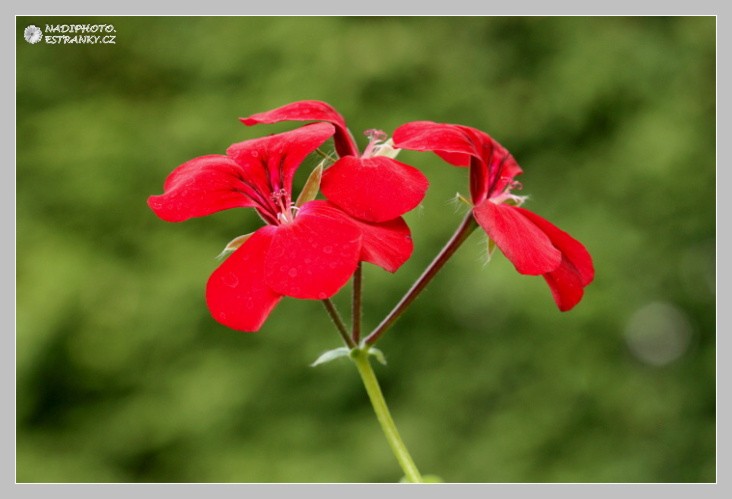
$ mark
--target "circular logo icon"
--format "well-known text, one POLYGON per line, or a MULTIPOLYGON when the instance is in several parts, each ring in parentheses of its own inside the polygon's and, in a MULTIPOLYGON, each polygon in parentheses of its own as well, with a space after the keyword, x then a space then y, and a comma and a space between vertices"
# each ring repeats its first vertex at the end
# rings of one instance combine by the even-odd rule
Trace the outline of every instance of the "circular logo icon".
POLYGON ((43 34, 40 28, 34 25, 29 25, 31 26, 26 27, 24 31, 24 37, 27 42, 31 44, 35 44, 42 40, 43 34))

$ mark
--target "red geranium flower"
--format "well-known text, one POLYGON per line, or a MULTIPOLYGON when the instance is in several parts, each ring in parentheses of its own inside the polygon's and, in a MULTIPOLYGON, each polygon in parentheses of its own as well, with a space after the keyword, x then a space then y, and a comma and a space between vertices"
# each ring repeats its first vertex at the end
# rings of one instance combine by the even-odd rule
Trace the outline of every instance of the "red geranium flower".
POLYGON ((422 121, 409 123, 401 126, 394 132, 394 145, 399 148, 420 151, 432 151, 454 166, 470 167, 470 188, 474 218, 496 245, 513 264, 519 273, 529 275, 542 275, 550 287, 554 300, 561 311, 571 310, 581 299, 585 288, 594 278, 594 270, 591 256, 582 244, 543 218, 521 207, 524 198, 510 192, 521 185, 513 179, 523 171, 508 151, 484 132, 470 127, 422 121))
POLYGON ((240 119, 246 125, 269 124, 285 121, 325 121, 335 126, 334 143, 339 159, 323 173, 321 189, 326 198, 354 217, 373 222, 382 222, 394 219, 416 207, 423 200, 428 184, 427 179, 419 170, 389 157, 393 150, 385 140, 387 134, 378 130, 368 130, 365 134, 371 139, 363 153, 359 155, 359 150, 341 114, 325 102, 309 100, 296 102, 265 112, 240 119))
POLYGON ((211 155, 195 158, 177 167, 164 182, 164 194, 148 198, 148 205, 163 221, 178 222, 236 207, 253 207, 267 224, 251 234, 235 239, 228 247, 237 248, 210 277, 206 289, 206 300, 213 317, 222 324, 240 331, 257 331, 283 295, 311 300, 330 298, 348 281, 360 261, 371 262, 393 272, 411 255, 412 247, 409 229, 400 217, 380 224, 356 219, 328 201, 312 200, 297 206, 293 203, 292 190, 293 177, 304 158, 334 134, 336 128, 328 123, 316 123, 288 132, 238 143, 228 148, 225 155, 211 155))

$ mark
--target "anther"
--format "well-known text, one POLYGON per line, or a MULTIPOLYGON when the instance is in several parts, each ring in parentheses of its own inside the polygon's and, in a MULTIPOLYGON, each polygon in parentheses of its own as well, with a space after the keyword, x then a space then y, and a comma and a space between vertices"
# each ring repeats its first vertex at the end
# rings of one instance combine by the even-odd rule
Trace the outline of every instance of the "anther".
POLYGON ((273 201, 278 202, 283 199, 287 197, 287 193, 285 189, 280 189, 272 192, 271 196, 270 196, 273 201))
POLYGON ((387 139, 387 135, 384 131, 376 129, 369 129, 364 132, 365 136, 369 138, 370 142, 382 142, 387 139))
POLYGON ((362 156, 362 157, 367 158, 373 157, 379 152, 380 146, 388 137, 386 133, 380 130, 376 129, 369 129, 363 133, 369 138, 369 142, 362 156))

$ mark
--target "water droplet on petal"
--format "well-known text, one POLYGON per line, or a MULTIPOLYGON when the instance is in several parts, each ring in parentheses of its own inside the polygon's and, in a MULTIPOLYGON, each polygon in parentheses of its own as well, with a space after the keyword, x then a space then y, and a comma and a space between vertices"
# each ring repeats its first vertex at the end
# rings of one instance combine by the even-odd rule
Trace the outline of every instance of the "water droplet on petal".
POLYGON ((323 252, 326 254, 331 254, 333 253, 333 249, 332 246, 328 245, 324 247, 323 248, 323 252))
POLYGON ((293 267, 294 268, 290 268, 290 269, 288 272, 289 277, 294 278, 298 275, 298 273, 297 269, 293 267))
POLYGON ((222 277, 222 284, 229 287, 234 288, 238 286, 239 280, 235 273, 229 273, 223 276, 222 277))

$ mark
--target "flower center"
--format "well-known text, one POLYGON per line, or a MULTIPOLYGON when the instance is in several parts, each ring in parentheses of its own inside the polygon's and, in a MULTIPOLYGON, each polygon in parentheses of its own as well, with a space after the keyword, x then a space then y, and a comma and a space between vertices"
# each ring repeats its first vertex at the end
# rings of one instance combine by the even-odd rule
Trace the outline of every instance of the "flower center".
POLYGON ((387 140, 387 134, 381 130, 375 129, 369 129, 363 133, 369 138, 369 142, 361 158, 368 158, 376 156, 386 156, 392 158, 396 157, 400 149, 393 148, 393 140, 387 140))
POLYGON ((509 181, 503 191, 499 194, 491 197, 490 201, 496 204, 500 204, 507 202, 516 206, 520 206, 524 203, 528 196, 522 196, 514 194, 510 191, 514 189, 519 190, 523 188, 522 184, 518 181, 510 181, 510 179, 505 177, 500 180, 505 180, 509 181))
POLYGON ((288 193, 285 189, 279 189, 271 194, 271 198, 275 206, 277 220, 280 224, 289 223, 293 221, 295 217, 297 208, 293 205, 292 205, 290 197, 288 193))

